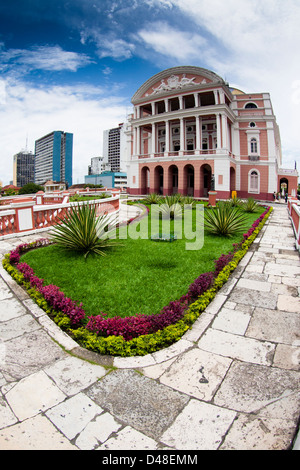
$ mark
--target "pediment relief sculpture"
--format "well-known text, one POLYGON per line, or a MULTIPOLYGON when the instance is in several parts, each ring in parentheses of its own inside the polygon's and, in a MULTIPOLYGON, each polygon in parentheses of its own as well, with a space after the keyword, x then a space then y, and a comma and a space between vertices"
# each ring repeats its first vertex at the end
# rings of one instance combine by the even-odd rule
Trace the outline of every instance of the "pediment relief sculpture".
MULTIPOLYGON (((196 78, 197 77, 187 78, 185 73, 182 77, 181 80, 178 75, 171 75, 165 82, 165 79, 162 79, 160 85, 157 87, 152 87, 153 92, 150 94, 158 94, 163 92, 168 91, 179 89, 181 89, 187 86, 205 84, 207 83, 206 79, 201 79, 203 80, 199 82, 195 82, 196 78)), ((149 96, 149 93, 147 93, 146 96, 149 96)))

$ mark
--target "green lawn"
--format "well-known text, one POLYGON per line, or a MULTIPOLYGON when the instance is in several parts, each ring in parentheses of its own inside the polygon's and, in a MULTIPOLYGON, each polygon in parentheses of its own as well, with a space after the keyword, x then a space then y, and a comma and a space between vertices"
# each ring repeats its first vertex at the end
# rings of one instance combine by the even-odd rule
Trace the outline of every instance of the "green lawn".
MULTIPOLYGON (((242 232, 231 238, 218 237, 205 233, 203 249, 195 251, 186 251, 186 239, 178 239, 172 243, 156 242, 149 239, 135 239, 128 238, 122 241, 123 246, 117 246, 110 249, 106 257, 90 255, 85 260, 82 255, 64 250, 54 245, 30 251, 22 256, 21 261, 29 264, 34 270, 37 276, 44 279, 46 284, 56 284, 68 297, 83 303, 84 310, 90 315, 94 315, 104 312, 109 316, 119 315, 123 317, 140 313, 149 314, 157 313, 171 301, 179 298, 187 292, 189 286, 200 274, 214 269, 214 261, 223 253, 228 253, 232 248, 232 244, 241 241, 242 232)), ((258 213, 248 214, 249 228, 265 209, 261 208, 258 213)))

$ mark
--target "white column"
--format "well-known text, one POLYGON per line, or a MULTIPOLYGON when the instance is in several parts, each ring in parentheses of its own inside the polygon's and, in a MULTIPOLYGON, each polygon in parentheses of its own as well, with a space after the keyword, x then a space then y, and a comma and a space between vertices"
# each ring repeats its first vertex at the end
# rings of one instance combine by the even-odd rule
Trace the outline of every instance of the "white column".
POLYGON ((137 154, 136 149, 136 134, 137 128, 135 127, 133 127, 133 155, 136 155, 137 154))
POLYGON ((165 112, 168 112, 169 111, 168 106, 168 99, 166 98, 164 99, 165 105, 165 112))
POLYGON ((226 115, 222 114, 222 138, 223 142, 222 144, 222 148, 228 149, 228 128, 227 119, 226 115))
POLYGON ((185 122, 183 118, 180 118, 180 150, 181 152, 185 150, 185 131, 184 126, 185 122))
POLYGON ((183 109, 183 99, 182 95, 179 95, 178 99, 179 98, 180 111, 181 110, 183 109))
POLYGON ((154 117, 155 113, 155 103, 153 102, 151 102, 152 114, 154 117))
POLYGON ((196 150, 202 150, 202 117, 198 116, 196 116, 196 150))
POLYGON ((140 128, 138 125, 137 129, 137 133, 136 146, 137 147, 136 150, 136 154, 139 155, 140 155, 141 150, 140 145, 140 136, 141 138, 140 132, 140 128))
POLYGON ((199 107, 199 97, 198 93, 194 93, 195 107, 199 107))
POLYGON ((152 150, 151 152, 154 156, 156 149, 156 144, 155 146, 156 142, 156 127, 155 123, 152 123, 152 150))
POLYGON ((217 150, 220 150, 222 146, 221 139, 221 118, 220 114, 216 114, 216 118, 217 132, 217 150))
POLYGON ((220 97, 220 104, 225 104, 225 94, 223 90, 221 90, 219 91, 220 97))
POLYGON ((215 103, 216 105, 219 104, 218 94, 218 90, 214 90, 215 103))
POLYGON ((169 126, 169 122, 167 119, 165 122, 165 134, 166 138, 165 143, 166 143, 165 152, 169 152, 170 150, 170 143, 169 126))

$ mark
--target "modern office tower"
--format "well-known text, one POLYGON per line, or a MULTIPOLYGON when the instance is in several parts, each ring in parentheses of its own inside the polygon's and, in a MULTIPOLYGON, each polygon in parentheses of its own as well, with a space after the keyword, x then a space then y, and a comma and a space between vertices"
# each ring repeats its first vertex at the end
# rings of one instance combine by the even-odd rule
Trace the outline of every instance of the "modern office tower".
POLYGON ((289 195, 296 195, 298 175, 297 169, 281 169, 281 146, 279 129, 273 109, 269 93, 254 92, 249 94, 231 87, 222 78, 211 71, 199 67, 181 66, 165 70, 152 77, 140 86, 132 98, 134 109, 126 133, 132 142, 127 144, 128 156, 127 172, 128 180, 127 190, 131 194, 145 194, 153 192, 164 194, 182 193, 199 197, 207 197, 211 189, 216 190, 219 198, 228 199, 235 190, 239 198, 251 197, 262 200, 273 200, 274 194, 284 186, 289 195))
POLYGON ((103 153, 104 159, 111 167, 111 171, 115 172, 124 171, 126 168, 126 162, 125 164, 126 156, 126 140, 124 130, 125 126, 122 122, 118 127, 103 131, 103 153))
POLYGON ((72 186, 72 178, 73 134, 60 131, 54 131, 35 141, 35 184, 42 184, 50 180, 57 182, 65 182, 68 186, 72 186))
POLYGON ((21 187, 28 183, 34 183, 34 165, 35 155, 31 152, 26 151, 28 150, 23 150, 13 156, 13 184, 17 187, 21 187))

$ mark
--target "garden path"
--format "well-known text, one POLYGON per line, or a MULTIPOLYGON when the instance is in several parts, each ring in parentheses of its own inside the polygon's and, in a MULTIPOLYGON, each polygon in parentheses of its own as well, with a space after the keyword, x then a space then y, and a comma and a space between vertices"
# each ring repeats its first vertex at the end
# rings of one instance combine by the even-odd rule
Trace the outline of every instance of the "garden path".
MULTIPOLYGON (((19 450, 71 449, 128 450, 147 450, 150 455, 156 450, 187 450, 191 454, 197 450, 254 449, 273 450, 300 449, 300 443, 297 435, 300 412, 299 382, 300 374, 300 343, 299 339, 300 315, 300 261, 286 205, 274 205, 274 211, 253 245, 229 280, 198 320, 179 342, 168 348, 143 357, 123 358, 102 357, 79 348, 77 344, 61 331, 12 279, 0 266, 0 449, 19 450)), ((40 234, 0 241, 0 257, 22 242, 40 238, 40 234)))

